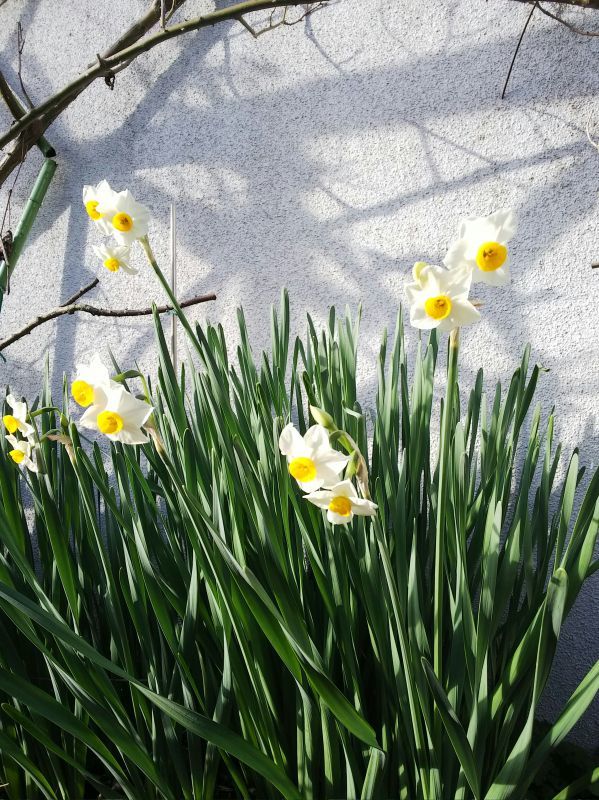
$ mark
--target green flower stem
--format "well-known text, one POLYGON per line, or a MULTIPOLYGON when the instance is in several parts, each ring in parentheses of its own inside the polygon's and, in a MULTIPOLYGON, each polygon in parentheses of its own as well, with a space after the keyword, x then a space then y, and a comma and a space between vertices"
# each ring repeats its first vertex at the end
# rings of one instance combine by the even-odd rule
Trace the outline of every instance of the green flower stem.
POLYGON ((158 265, 147 235, 139 239, 150 264, 173 306, 174 310, 193 343, 197 342, 193 329, 186 317, 181 306, 177 300, 169 283, 158 265))
MULTIPOLYGON (((454 393, 457 379, 457 365, 459 345, 459 327, 450 333, 449 344, 446 397, 443 412, 441 428, 436 519, 434 584, 434 632, 433 659, 434 673, 443 687, 443 615, 444 593, 444 567, 448 470, 449 466, 454 393)), ((438 742, 442 734, 440 715, 435 705, 435 737, 438 742)), ((439 757, 442 750, 438 749, 439 757)))

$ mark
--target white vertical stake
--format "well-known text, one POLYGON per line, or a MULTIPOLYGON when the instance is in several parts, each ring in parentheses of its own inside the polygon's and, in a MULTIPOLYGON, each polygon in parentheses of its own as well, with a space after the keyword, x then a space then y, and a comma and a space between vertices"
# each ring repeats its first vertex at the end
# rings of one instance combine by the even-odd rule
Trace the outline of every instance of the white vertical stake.
MULTIPOLYGON (((177 297, 176 246, 176 227, 175 206, 171 203, 170 212, 170 248, 171 270, 171 286, 174 296, 177 297)), ((173 311, 171 319, 171 353, 173 365, 176 373, 177 370, 177 339, 176 316, 173 311)))

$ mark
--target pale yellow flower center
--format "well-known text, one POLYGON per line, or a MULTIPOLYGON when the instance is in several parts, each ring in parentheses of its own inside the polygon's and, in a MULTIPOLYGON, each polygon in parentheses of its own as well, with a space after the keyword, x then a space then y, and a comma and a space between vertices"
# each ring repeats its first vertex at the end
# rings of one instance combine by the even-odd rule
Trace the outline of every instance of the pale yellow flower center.
POLYGON ((82 380, 75 380, 71 387, 71 393, 76 403, 83 407, 87 407, 93 402, 94 396, 94 389, 90 384, 82 380))
POLYGON ((120 261, 116 258, 112 257, 105 260, 103 264, 105 268, 112 272, 118 271, 120 267, 120 261))
POLYGON ((303 482, 309 482, 315 479, 316 475, 316 467, 314 461, 307 457, 299 457, 292 460, 289 464, 289 473, 297 480, 303 482))
POLYGON ((20 464, 25 458, 25 454, 22 450, 14 449, 9 451, 9 455, 16 464, 20 464))
POLYGON ((344 517, 349 517, 352 512, 351 502, 348 497, 342 496, 335 496, 329 504, 328 509, 332 512, 344 517))
POLYGON ((98 201, 91 200, 85 203, 85 208, 87 213, 92 220, 97 220, 101 219, 103 215, 97 211, 97 206, 99 205, 98 201))
POLYGON ((503 265, 507 258, 507 248, 501 243, 491 241, 483 244, 479 247, 476 257, 476 263, 480 270, 487 272, 495 271, 503 265))
POLYGON ((441 320, 447 318, 451 312, 452 306, 452 300, 446 295, 438 295, 427 299, 425 303, 425 310, 428 316, 436 320, 441 320))
POLYGON ((124 212, 119 212, 113 216, 112 221, 113 227, 122 232, 128 232, 132 229, 133 225, 133 221, 132 217, 128 214, 124 212))
POLYGON ((123 427, 123 419, 118 413, 110 411, 103 411, 98 415, 97 420, 98 427, 101 432, 107 435, 118 433, 123 427))
POLYGON ((18 427, 18 420, 14 416, 10 415, 5 415, 3 418, 3 422, 6 428, 10 434, 14 434, 18 427))

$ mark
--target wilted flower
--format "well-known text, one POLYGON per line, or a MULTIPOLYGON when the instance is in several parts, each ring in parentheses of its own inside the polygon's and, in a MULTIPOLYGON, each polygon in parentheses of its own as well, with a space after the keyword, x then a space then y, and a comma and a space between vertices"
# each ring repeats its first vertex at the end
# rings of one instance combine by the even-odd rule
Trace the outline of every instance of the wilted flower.
POLYGON ((100 202, 96 210, 107 217, 110 223, 109 232, 113 234, 119 244, 128 244, 147 235, 149 219, 149 209, 136 201, 129 190, 117 193, 112 197, 100 202))
POLYGON ((83 187, 83 201, 87 214, 97 225, 102 232, 107 235, 111 233, 111 228, 110 221, 99 207, 103 207, 112 206, 116 201, 116 192, 113 191, 106 180, 101 180, 96 187, 88 185, 83 187))
POLYGON ((327 509, 327 519, 333 524, 349 524, 355 515, 362 516, 372 516, 376 514, 377 506, 372 501, 359 497, 353 484, 350 480, 345 480, 335 484, 328 489, 319 490, 306 495, 304 499, 323 509, 327 509))
POLYGON ((101 402, 92 404, 82 416, 80 423, 82 427, 100 431, 113 441, 118 441, 124 444, 140 444, 148 442, 148 437, 140 430, 154 409, 148 404, 136 398, 123 387, 118 385, 112 387, 108 393, 100 398, 101 402))
POLYGON ((26 422, 27 414, 27 403, 22 401, 17 401, 13 395, 9 394, 6 398, 6 402, 11 407, 12 414, 3 415, 3 424, 11 435, 18 431, 24 436, 28 438, 35 432, 33 426, 26 422))
POLYGON ((15 463, 20 466, 28 469, 33 472, 38 472, 37 466, 32 458, 32 456, 35 446, 31 444, 28 440, 19 440, 14 436, 10 434, 5 437, 12 447, 8 454, 15 463))
POLYGON ((131 274, 137 274, 138 270, 131 267, 129 263, 130 255, 130 247, 127 245, 114 245, 112 246, 103 244, 99 246, 93 246, 94 253, 101 261, 104 267, 111 272, 116 272, 121 269, 125 272, 131 274))
POLYGON ((106 397, 111 388, 119 387, 120 385, 110 379, 109 371, 102 361, 100 357, 96 352, 91 358, 88 364, 78 364, 75 378, 71 386, 71 391, 73 398, 78 405, 85 407, 95 404, 100 405, 106 401, 106 397))
POLYGON ((466 268, 451 270, 446 270, 436 265, 427 265, 419 271, 418 280, 406 286, 406 292, 410 305, 410 321, 417 328, 427 330, 435 328, 445 331, 470 324, 479 320, 480 314, 468 299, 468 295, 472 278, 470 270, 466 268))
POLYGON ((279 440, 280 452, 287 457, 289 474, 294 477, 303 491, 310 492, 320 488, 337 484, 339 476, 350 458, 335 450, 330 446, 328 433, 322 425, 311 426, 303 438, 290 422, 282 431, 279 440))
POLYGON ((452 243, 443 262, 450 270, 466 266, 472 271, 474 282, 482 282, 495 286, 503 285, 509 281, 509 254, 507 244, 514 235, 516 228, 516 216, 512 210, 500 210, 486 217, 465 219, 461 223, 458 240, 452 243))

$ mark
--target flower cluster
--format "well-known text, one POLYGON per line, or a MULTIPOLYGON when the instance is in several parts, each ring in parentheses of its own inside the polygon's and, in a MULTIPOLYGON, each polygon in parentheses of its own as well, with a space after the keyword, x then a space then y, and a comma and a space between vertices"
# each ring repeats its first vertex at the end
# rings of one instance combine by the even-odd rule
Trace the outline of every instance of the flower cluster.
POLYGON ((443 261, 445 268, 420 262, 414 265, 412 282, 405 287, 410 306, 410 320, 415 327, 425 330, 436 328, 442 331, 448 331, 480 320, 480 313, 468 298, 471 284, 479 282, 495 286, 503 285, 509 281, 509 260, 508 243, 515 233, 517 220, 511 210, 500 210, 488 216, 463 220, 460 227, 458 239, 451 244, 443 261))
POLYGON ((6 438, 12 449, 8 451, 8 455, 16 464, 33 472, 38 471, 34 456, 34 452, 37 446, 34 440, 35 429, 27 420, 28 412, 26 403, 18 400, 10 393, 5 399, 12 412, 4 415, 2 419, 4 427, 8 431, 6 438))
POLYGON ((86 185, 83 189, 83 202, 87 213, 104 236, 112 235, 115 242, 92 247, 105 268, 111 272, 123 271, 134 275, 138 271, 130 266, 130 247, 133 242, 148 235, 149 209, 136 201, 128 190, 117 192, 112 189, 106 180, 102 180, 96 187, 86 185))
POLYGON ((98 354, 94 354, 88 364, 78 364, 76 374, 71 386, 71 393, 76 403, 86 409, 80 420, 81 427, 101 432, 113 441, 118 441, 124 444, 141 444, 147 442, 148 438, 142 429, 154 409, 149 404, 136 398, 121 384, 111 379, 109 372, 98 354))
POLYGON ((319 424, 312 426, 303 437, 290 422, 282 431, 279 440, 280 451, 287 459, 289 472, 306 494, 304 498, 322 509, 327 509, 327 518, 333 524, 349 524, 355 515, 364 516, 373 516, 376 512, 377 506, 369 500, 359 497, 351 480, 340 480, 340 475, 351 458, 335 450, 330 446, 329 435, 325 427, 319 424))

